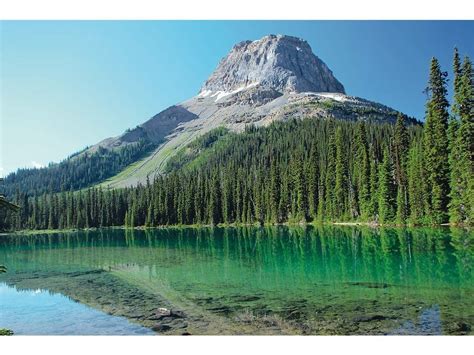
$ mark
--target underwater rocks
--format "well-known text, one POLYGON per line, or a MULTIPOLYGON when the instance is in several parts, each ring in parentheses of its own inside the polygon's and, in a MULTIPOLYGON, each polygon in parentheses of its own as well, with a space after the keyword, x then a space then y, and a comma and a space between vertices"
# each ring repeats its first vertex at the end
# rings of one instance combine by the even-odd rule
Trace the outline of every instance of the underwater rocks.
POLYGON ((385 283, 367 282, 348 282, 347 285, 354 286, 359 286, 369 288, 379 288, 381 289, 390 287, 390 285, 385 283))
POLYGON ((186 315, 182 310, 172 309, 172 304, 160 295, 146 292, 121 280, 105 270, 95 269, 75 272, 44 271, 31 273, 22 273, 10 274, 6 280, 7 284, 14 286, 19 289, 46 289, 54 293, 60 293, 67 296, 76 301, 100 310, 110 315, 126 317, 134 322, 150 328, 158 332, 181 333, 183 328, 187 328, 186 315))
POLYGON ((388 317, 381 315, 368 315, 364 316, 360 316, 353 318, 353 322, 358 323, 363 322, 378 321, 387 319, 388 317))
POLYGON ((380 283, 350 282, 343 287, 340 295, 335 294, 332 285, 318 285, 318 296, 294 293, 295 297, 278 298, 270 292, 266 293, 234 292, 227 295, 216 289, 197 292, 195 287, 191 294, 179 293, 184 302, 173 302, 146 287, 139 287, 108 271, 94 269, 70 272, 50 271, 38 271, 2 275, 2 281, 19 289, 44 289, 65 295, 74 300, 112 315, 126 317, 132 322, 145 326, 160 334, 309 334, 332 335, 435 334, 472 334, 473 315, 468 309, 449 309, 443 304, 426 299, 422 302, 416 297, 410 298, 408 293, 402 292, 403 298, 394 298, 385 288, 399 286, 380 283), (348 300, 346 293, 351 294, 355 290, 355 296, 348 300))

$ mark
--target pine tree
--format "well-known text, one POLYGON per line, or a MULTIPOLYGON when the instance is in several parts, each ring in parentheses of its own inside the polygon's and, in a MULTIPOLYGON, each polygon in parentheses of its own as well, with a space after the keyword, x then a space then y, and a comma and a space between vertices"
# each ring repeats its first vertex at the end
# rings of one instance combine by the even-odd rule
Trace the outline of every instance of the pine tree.
POLYGON ((388 148, 385 146, 383 154, 383 159, 382 163, 380 167, 379 176, 378 203, 379 215, 379 219, 382 224, 393 222, 395 215, 395 203, 396 205, 395 196, 395 187, 393 179, 393 173, 392 164, 388 148))
POLYGON ((221 222, 221 192, 219 179, 217 171, 212 176, 210 182, 209 218, 209 222, 214 225, 221 222))
POLYGON ((306 222, 308 217, 308 208, 307 193, 305 183, 305 179, 303 165, 303 161, 300 155, 298 154, 294 161, 295 161, 294 168, 294 186, 296 194, 296 207, 294 211, 295 217, 297 222, 306 222))
POLYGON ((378 203, 378 190, 379 184, 378 179, 379 175, 378 170, 378 161, 375 153, 375 149, 373 145, 369 146, 370 168, 370 198, 369 211, 368 215, 374 220, 377 221, 379 212, 378 203))
POLYGON ((455 99, 460 121, 454 140, 451 162, 452 166, 450 183, 451 187, 450 220, 453 223, 463 223, 470 224, 474 223, 474 117, 474 94, 472 64, 467 56, 462 64, 462 73, 457 87, 455 85, 455 99))
POLYGON ((223 171, 223 181, 222 202, 222 206, 223 222, 227 224, 231 223, 232 219, 232 177, 228 171, 225 168, 223 171))
POLYGON ((397 186, 397 207, 396 220, 398 224, 405 224, 409 213, 408 193, 407 170, 407 162, 409 143, 409 139, 407 129, 405 125, 405 115, 399 114, 396 121, 394 137, 394 151, 395 173, 395 179, 397 186))
POLYGON ((333 220, 335 217, 335 195, 334 191, 336 182, 335 181, 335 169, 336 161, 335 163, 336 152, 335 133, 334 122, 332 119, 328 128, 329 143, 328 141, 326 170, 325 174, 326 174, 325 184, 324 191, 325 189, 324 214, 324 220, 333 220))
POLYGON ((426 192, 427 190, 425 174, 423 167, 423 154, 422 145, 420 142, 414 141, 409 151, 407 168, 408 174, 408 189, 410 204, 410 223, 414 225, 424 223, 424 214, 426 210, 426 192))
POLYGON ((459 53, 457 48, 454 49, 453 64, 453 78, 454 76, 453 85, 454 93, 453 98, 454 98, 452 107, 453 117, 458 120, 460 112, 459 112, 462 99, 461 89, 462 75, 461 63, 459 53))
POLYGON ((337 218, 341 218, 346 210, 347 202, 346 196, 348 191, 346 153, 344 150, 344 139, 341 126, 338 126, 335 137, 336 151, 335 179, 335 189, 334 193, 335 197, 335 213, 337 218))
POLYGON ((367 220, 371 214, 370 207, 370 162, 368 152, 368 147, 366 127, 365 123, 361 122, 357 127, 355 143, 356 148, 354 168, 355 184, 356 184, 359 209, 362 220, 367 220))
POLYGON ((263 183, 261 177, 261 175, 257 173, 256 177, 255 175, 255 180, 253 192, 253 204, 254 208, 255 220, 261 225, 265 224, 264 223, 264 210, 263 212, 264 207, 262 195, 263 183))
POLYGON ((271 164, 270 175, 270 199, 271 219, 270 217, 271 222, 279 223, 281 222, 280 203, 280 194, 281 184, 280 175, 278 167, 277 162, 272 160, 271 164))
POLYGON ((449 167, 447 133, 448 119, 449 115, 447 110, 449 105, 447 99, 446 78, 447 74, 442 72, 437 59, 433 58, 431 62, 429 85, 427 89, 430 97, 427 103, 427 113, 425 122, 424 137, 424 159, 426 174, 428 181, 428 208, 427 215, 431 218, 431 223, 438 224, 446 222, 447 218, 447 211, 449 188, 449 167))
POLYGON ((317 149, 315 143, 311 148, 309 159, 307 166, 307 173, 306 173, 308 184, 307 182, 308 190, 308 206, 309 214, 312 219, 316 219, 318 205, 319 193, 318 195, 319 177, 319 171, 318 166, 319 158, 317 149))

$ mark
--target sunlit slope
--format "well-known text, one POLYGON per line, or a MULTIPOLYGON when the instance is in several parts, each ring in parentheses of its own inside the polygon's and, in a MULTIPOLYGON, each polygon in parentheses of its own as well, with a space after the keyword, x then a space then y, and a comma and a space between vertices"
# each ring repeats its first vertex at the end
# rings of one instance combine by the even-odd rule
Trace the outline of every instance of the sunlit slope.
POLYGON ((163 173, 168 160, 197 138, 210 131, 223 126, 233 132, 241 132, 250 125, 259 126, 266 126, 276 121, 283 121, 294 118, 331 119, 329 118, 353 121, 389 122, 393 123, 398 115, 397 111, 383 105, 360 98, 334 93, 316 93, 286 94, 266 103, 258 104, 243 104, 240 99, 234 96, 244 94, 240 92, 229 95, 223 99, 210 96, 197 96, 178 105, 195 116, 195 119, 186 122, 180 123, 174 131, 166 137, 164 142, 145 158, 130 165, 118 174, 100 184, 105 187, 117 188, 146 183, 147 177, 151 182, 159 174, 163 173))

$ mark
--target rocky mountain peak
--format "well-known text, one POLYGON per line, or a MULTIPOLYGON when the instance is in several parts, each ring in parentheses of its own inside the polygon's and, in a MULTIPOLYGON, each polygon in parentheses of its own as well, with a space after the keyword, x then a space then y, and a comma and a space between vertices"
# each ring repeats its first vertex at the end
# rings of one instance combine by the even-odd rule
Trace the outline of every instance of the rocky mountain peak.
POLYGON ((319 92, 330 92, 345 93, 344 87, 334 76, 332 72, 323 61, 316 56, 307 42, 299 38, 283 35, 269 35, 255 41, 246 41, 240 42, 233 47, 227 56, 223 58, 216 69, 202 87, 200 94, 215 92, 231 92, 244 89, 248 87, 261 86, 267 87, 282 93, 319 92))

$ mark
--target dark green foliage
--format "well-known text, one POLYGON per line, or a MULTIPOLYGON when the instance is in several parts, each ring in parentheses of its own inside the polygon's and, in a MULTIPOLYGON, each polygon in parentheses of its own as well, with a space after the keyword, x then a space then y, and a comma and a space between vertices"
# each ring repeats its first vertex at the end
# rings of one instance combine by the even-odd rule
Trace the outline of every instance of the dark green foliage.
POLYGON ((368 143, 367 141, 366 124, 362 121, 357 128, 355 142, 354 144, 356 148, 353 173, 356 191, 355 189, 356 198, 355 198, 358 203, 358 212, 356 216, 360 215, 362 220, 367 220, 372 215, 370 203, 371 198, 370 195, 370 169, 371 165, 370 163, 368 143))
POLYGON ((379 170, 378 189, 378 201, 379 221, 384 224, 393 222, 395 215, 395 210, 396 204, 395 200, 396 192, 396 187, 393 174, 393 165, 389 151, 386 146, 384 149, 382 163, 379 170))
POLYGON ((397 187, 397 207, 396 220, 398 224, 405 224, 407 220, 409 213, 408 188, 407 166, 409 143, 408 131, 405 124, 406 118, 404 115, 400 114, 397 119, 395 127, 394 142, 394 154, 395 176, 395 180, 397 187))
POLYGON ((428 91, 426 126, 414 124, 405 116, 399 115, 396 124, 374 122, 368 117, 360 121, 309 118, 275 122, 267 127, 247 127, 243 133, 232 133, 222 128, 209 132, 186 147, 169 163, 168 173, 157 177, 155 181, 136 187, 106 191, 96 187, 74 192, 72 185, 58 194, 54 188, 49 192, 33 194, 29 189, 15 192, 15 201, 21 208, 21 213, 15 214, 10 211, 0 211, 0 229, 8 230, 26 228, 37 229, 82 228, 124 225, 128 227, 185 224, 275 223, 317 221, 355 221, 378 222, 385 224, 436 224, 446 222, 448 217, 454 223, 472 224, 474 203, 473 130, 473 101, 474 94, 471 63, 467 57, 460 70, 455 93, 457 102, 448 132, 448 102, 446 98, 446 78, 437 61, 433 58, 428 91))
POLYGON ((428 199, 426 215, 431 219, 431 223, 436 224, 447 222, 447 212, 449 188, 449 174, 448 141, 447 133, 449 113, 448 115, 448 108, 446 80, 447 73, 442 72, 437 59, 433 58, 431 64, 429 84, 427 90, 429 97, 427 104, 427 113, 424 132, 424 163, 428 187, 426 198, 428 199))
POLYGON ((182 149, 175 155, 170 158, 167 162, 165 168, 165 174, 178 169, 199 157, 200 161, 205 159, 205 157, 200 155, 205 151, 207 155, 212 150, 208 148, 210 148, 229 133, 228 129, 223 127, 219 127, 213 130, 212 130, 197 138, 188 145, 182 149))
POLYGON ((452 129, 451 138, 454 142, 451 149, 450 156, 451 174, 450 179, 451 195, 450 193, 451 200, 449 208, 450 216, 450 221, 454 223, 472 223, 474 220, 474 119, 474 90, 472 64, 467 56, 463 63, 462 68, 458 74, 455 84, 455 96, 456 107, 455 114, 457 114, 456 121, 456 126, 452 129))
MULTIPOLYGON (((359 206, 366 204, 365 221, 375 221, 378 212, 370 203, 380 203, 378 188, 379 173, 377 167, 383 159, 381 146, 394 135, 394 126, 389 124, 365 123, 362 130, 360 123, 332 120, 300 119, 283 122, 277 122, 265 128, 249 128, 241 134, 226 134, 225 138, 203 148, 201 154, 167 175, 160 176, 153 182, 133 188, 106 190, 98 188, 32 196, 18 191, 15 201, 21 206, 22 213, 17 216, 5 211, 0 217, 3 229, 91 228, 124 225, 128 227, 180 224, 258 223, 279 223, 286 222, 355 220, 359 218, 359 206), (357 174, 361 161, 353 155, 359 141, 364 142, 365 148, 360 151, 365 174, 357 174), (204 161, 200 159, 202 153, 208 155, 204 161), (365 202, 361 203, 360 196, 365 196, 365 202)), ((409 138, 420 135, 421 126, 411 125, 407 128, 409 138)))
POLYGON ((6 177, 4 186, 6 195, 13 196, 17 189, 21 188, 21 191, 29 195, 80 189, 104 180, 114 175, 127 166, 140 158, 157 145, 142 140, 137 143, 125 146, 119 149, 110 150, 100 147, 94 152, 83 151, 75 154, 58 164, 51 164, 47 167, 36 169, 19 169, 17 172, 10 174, 6 177))
POLYGON ((408 174, 408 192, 410 204, 410 215, 409 219, 410 223, 415 225, 420 224, 426 224, 425 216, 426 206, 428 202, 426 197, 428 193, 427 189, 428 185, 426 181, 423 160, 423 146, 421 136, 420 134, 415 136, 410 148, 408 156, 407 170, 408 174))
POLYGON ((343 217, 345 211, 347 211, 348 184, 347 167, 346 157, 348 152, 344 148, 344 139, 341 126, 339 126, 336 131, 336 137, 335 135, 336 145, 336 154, 335 177, 335 183, 334 196, 335 194, 334 209, 335 215, 339 217, 343 217))

